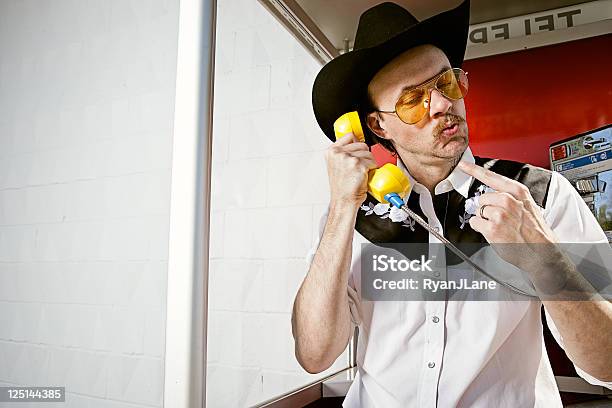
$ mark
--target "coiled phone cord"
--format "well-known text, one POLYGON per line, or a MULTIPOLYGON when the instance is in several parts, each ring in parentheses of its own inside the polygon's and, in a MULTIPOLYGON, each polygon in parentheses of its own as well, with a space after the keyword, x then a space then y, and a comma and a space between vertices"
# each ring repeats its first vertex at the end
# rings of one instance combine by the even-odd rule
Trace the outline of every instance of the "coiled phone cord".
POLYGON ((496 279, 481 268, 475 263, 465 254, 451 242, 427 223, 423 218, 407 207, 402 198, 398 195, 394 193, 390 193, 384 198, 393 205, 403 211, 420 225, 433 235, 439 240, 456 255, 479 272, 503 286, 515 292, 528 297, 536 297, 506 282, 496 279))

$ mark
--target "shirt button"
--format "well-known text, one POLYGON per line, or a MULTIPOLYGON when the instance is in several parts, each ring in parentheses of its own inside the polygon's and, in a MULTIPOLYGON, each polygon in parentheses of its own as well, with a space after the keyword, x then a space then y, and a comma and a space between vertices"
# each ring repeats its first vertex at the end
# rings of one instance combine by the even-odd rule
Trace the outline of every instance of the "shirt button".
POLYGON ((434 323, 438 323, 439 322, 439 318, 437 316, 433 316, 432 320, 434 323))
POLYGON ((428 365, 429 368, 433 368, 435 367, 435 363, 433 362, 429 362, 428 365))

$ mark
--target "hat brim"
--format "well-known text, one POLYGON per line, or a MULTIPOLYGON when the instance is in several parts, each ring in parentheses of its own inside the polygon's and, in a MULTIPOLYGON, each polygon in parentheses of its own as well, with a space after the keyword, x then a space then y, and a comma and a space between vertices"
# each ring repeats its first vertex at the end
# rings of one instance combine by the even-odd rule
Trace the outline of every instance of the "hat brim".
MULTIPOLYGON (((385 42, 374 47, 352 51, 339 56, 328 63, 320 70, 313 84, 312 101, 315 117, 321 129, 331 141, 335 141, 333 124, 338 117, 347 112, 358 110, 370 81, 381 68, 404 51, 420 45, 431 44, 439 48, 445 53, 453 67, 460 67, 463 63, 467 41, 469 25, 469 0, 467 0, 457 7, 422 21, 385 42)), ((366 136, 366 142, 370 145, 375 143, 366 136)))

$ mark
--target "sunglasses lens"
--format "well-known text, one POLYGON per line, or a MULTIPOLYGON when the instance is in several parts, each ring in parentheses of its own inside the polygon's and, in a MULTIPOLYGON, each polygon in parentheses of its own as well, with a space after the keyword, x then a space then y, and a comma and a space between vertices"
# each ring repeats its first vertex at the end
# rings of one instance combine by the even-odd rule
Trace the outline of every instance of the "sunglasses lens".
POLYGON ((427 98, 428 92, 424 89, 416 88, 401 95, 396 105, 396 110, 397 114, 402 121, 409 124, 413 124, 419 122, 425 115, 427 111, 427 106, 425 102, 427 98))
MULTIPOLYGON (((402 94, 396 104, 396 113, 402 121, 408 124, 414 124, 420 121, 426 114, 428 109, 428 105, 427 101, 431 85, 426 88, 416 88, 402 94)), ((435 82, 435 87, 449 99, 456 100, 463 98, 467 95, 468 87, 468 81, 466 73, 462 70, 458 68, 453 68, 443 73, 435 82)))
POLYGON ((467 95, 468 83, 467 75, 460 69, 455 68, 444 73, 440 76, 436 82, 436 87, 447 97, 451 99, 456 100, 463 98, 467 95))

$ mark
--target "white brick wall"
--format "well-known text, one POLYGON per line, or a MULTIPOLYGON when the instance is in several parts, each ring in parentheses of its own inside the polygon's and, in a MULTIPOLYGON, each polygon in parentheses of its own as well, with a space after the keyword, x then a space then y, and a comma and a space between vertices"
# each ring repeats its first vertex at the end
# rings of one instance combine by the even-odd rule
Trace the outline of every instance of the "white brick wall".
POLYGON ((328 202, 328 185, 323 152, 328 145, 314 118, 310 101, 312 84, 320 66, 257 0, 218 0, 218 11, 213 146, 211 240, 209 288, 207 402, 210 407, 241 407, 255 404, 297 388, 347 365, 347 355, 342 355, 331 369, 319 375, 308 375, 295 360, 290 320, 293 299, 306 273, 305 257, 318 231, 319 219, 328 202))
MULTIPOLYGON (((65 385, 67 393, 66 407, 129 408, 162 406, 172 127, 178 24, 178 0, 48 1, 8 0, 0 2, 0 215, 0 385, 65 385)), ((23 408, 45 404, 18 404, 23 408)))

